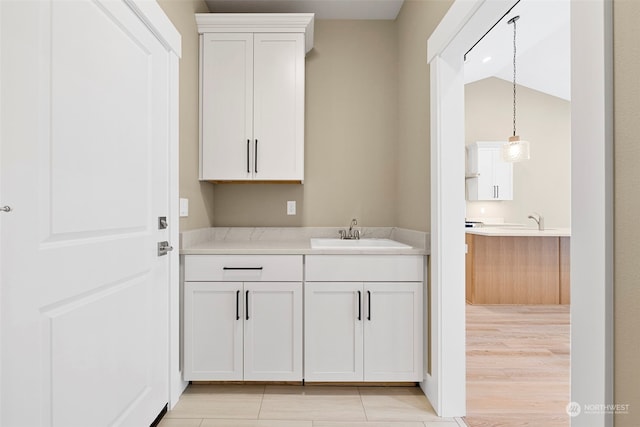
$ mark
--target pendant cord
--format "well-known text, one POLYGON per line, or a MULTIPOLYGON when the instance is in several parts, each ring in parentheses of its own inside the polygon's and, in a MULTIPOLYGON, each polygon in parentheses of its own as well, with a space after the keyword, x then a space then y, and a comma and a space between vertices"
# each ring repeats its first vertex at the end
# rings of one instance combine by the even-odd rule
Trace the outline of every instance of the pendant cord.
POLYGON ((507 22, 510 24, 513 24, 513 136, 516 137, 516 115, 517 111, 516 106, 517 105, 516 100, 517 96, 516 83, 516 57, 517 53, 516 36, 516 22, 519 18, 519 16, 515 16, 507 22))

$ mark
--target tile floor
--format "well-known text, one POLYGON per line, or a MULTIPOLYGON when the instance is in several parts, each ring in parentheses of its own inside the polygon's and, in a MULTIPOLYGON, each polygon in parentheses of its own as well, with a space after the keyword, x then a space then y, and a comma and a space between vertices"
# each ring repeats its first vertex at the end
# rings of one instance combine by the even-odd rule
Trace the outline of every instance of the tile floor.
POLYGON ((190 385, 174 409, 166 414, 159 427, 465 427, 461 420, 438 417, 418 387, 360 387, 261 385, 190 385))

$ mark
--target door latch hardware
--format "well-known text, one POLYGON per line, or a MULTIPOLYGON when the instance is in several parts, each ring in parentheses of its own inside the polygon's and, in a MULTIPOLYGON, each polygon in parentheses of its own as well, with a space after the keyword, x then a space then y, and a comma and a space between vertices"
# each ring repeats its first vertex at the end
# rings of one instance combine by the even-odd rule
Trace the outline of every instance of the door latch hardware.
POLYGON ((163 256, 167 254, 168 252, 173 250, 173 249, 172 245, 171 247, 168 241, 162 241, 157 243, 158 256, 163 256))
POLYGON ((0 212, 11 212, 12 210, 13 209, 9 206, 3 206, 1 207, 0 208, 0 212))

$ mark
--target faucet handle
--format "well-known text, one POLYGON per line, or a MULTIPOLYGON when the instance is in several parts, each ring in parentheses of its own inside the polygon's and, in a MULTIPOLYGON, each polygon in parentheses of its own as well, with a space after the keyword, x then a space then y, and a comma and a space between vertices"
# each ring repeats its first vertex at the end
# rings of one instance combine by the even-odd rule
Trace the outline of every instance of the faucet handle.
POLYGON ((339 233, 339 237, 340 239, 344 239, 346 235, 346 230, 342 229, 341 229, 337 232, 339 233))

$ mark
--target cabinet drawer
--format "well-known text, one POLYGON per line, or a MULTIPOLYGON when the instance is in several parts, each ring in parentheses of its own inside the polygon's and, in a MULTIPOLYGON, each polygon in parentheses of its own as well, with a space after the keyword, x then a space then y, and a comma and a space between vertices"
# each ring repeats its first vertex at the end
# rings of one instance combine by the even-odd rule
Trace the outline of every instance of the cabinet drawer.
POLYGON ((186 255, 184 262, 184 281, 191 281, 283 281, 300 282, 303 278, 303 264, 301 255, 186 255))
POLYGON ((419 255, 310 255, 306 257, 305 270, 305 281, 350 281, 373 282, 419 282, 423 280, 424 274, 424 257, 419 255))

